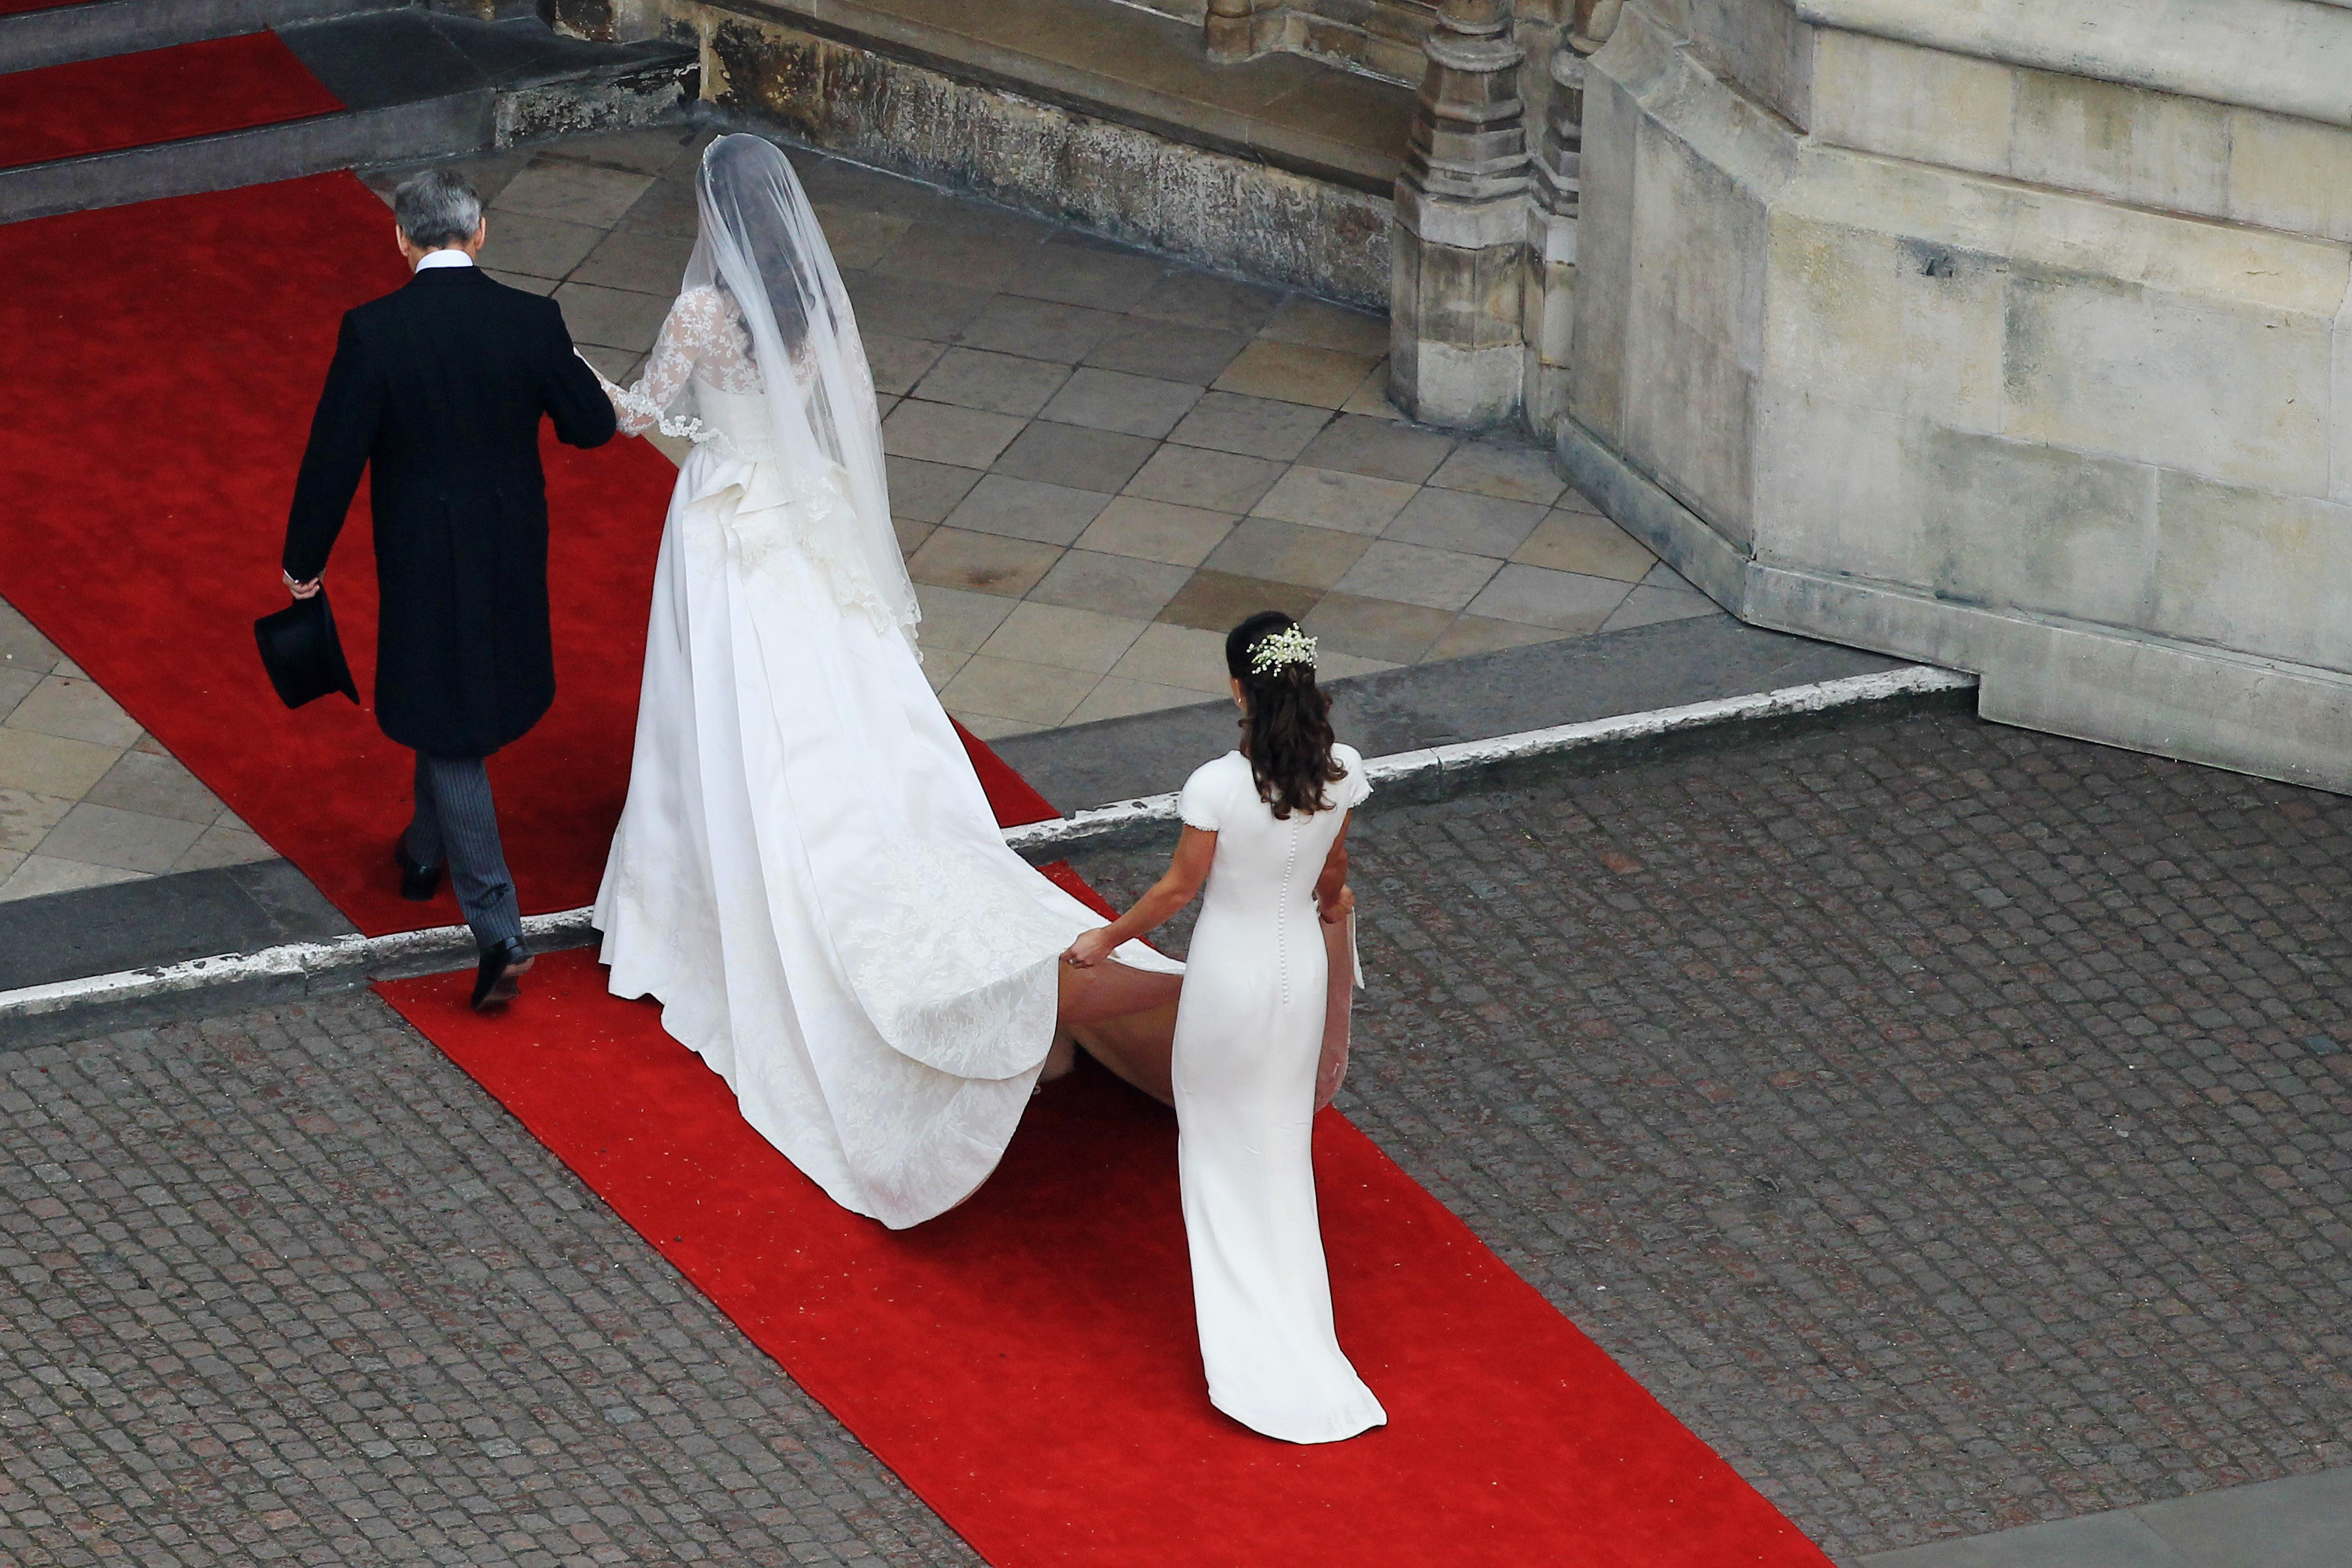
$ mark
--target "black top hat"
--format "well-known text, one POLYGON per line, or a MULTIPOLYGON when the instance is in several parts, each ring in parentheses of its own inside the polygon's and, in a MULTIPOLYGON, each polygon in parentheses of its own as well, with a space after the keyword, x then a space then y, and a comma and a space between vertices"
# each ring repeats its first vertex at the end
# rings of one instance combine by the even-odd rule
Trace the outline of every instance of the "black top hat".
POLYGON ((356 689, 338 637, 324 588, 310 597, 294 601, 289 607, 259 618, 253 624, 260 658, 278 695, 288 707, 296 708, 332 691, 341 691, 357 704, 356 689))

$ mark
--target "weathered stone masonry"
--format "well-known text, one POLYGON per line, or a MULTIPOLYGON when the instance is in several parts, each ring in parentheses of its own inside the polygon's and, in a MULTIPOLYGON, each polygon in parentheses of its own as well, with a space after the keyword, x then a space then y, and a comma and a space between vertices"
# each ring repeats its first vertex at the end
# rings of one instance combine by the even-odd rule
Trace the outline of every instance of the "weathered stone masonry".
POLYGON ((1633 0, 1587 67, 1574 340, 1559 448, 1572 473, 1744 619, 1981 672, 1988 717, 2333 788, 2352 789, 2352 625, 2340 587, 2352 565, 2352 9, 2322 0, 2058 0, 1961 7, 1905 0, 1633 0))

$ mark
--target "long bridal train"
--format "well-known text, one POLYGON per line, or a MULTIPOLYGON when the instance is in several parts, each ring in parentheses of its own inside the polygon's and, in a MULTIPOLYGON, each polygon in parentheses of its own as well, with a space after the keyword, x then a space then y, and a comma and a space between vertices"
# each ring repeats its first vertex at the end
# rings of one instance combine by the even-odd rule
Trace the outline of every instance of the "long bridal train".
POLYGON ((1059 953, 1098 917, 1007 850, 971 765, 912 658, 861 617, 844 616, 796 557, 752 575, 732 574, 717 523, 727 502, 675 512, 662 555, 631 788, 596 909, 614 994, 659 997, 666 1028, 729 1081, 748 1121, 844 1206, 903 1227, 958 1204, 992 1171, 1053 1050, 1066 974, 1075 993, 1066 1022, 1122 1077, 1166 1099, 1178 969, 1144 950, 1099 984, 1058 963, 1059 953), (792 626, 790 638, 761 638, 761 626, 792 626))
POLYGON ((1081 975, 1058 955, 1099 917, 1007 849, 966 752, 922 673, 911 634, 919 612, 889 521, 873 388, 845 293, 806 200, 782 153, 760 138, 732 134, 711 143, 698 181, 702 229, 680 293, 636 386, 609 389, 625 429, 691 436, 660 544, 630 788, 596 906, 614 993, 659 998, 665 1027, 727 1079, 748 1121, 841 1205, 897 1228, 922 1222, 968 1197, 998 1162, 1061 1034, 1080 1037, 1117 1073, 1165 1100, 1180 964, 1130 943, 1115 964, 1081 975))

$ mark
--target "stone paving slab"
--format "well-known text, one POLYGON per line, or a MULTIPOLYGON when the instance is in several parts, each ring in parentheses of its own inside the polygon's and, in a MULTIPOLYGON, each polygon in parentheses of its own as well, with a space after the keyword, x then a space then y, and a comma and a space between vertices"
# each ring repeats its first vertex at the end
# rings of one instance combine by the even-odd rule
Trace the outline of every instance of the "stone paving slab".
POLYGON ((274 858, 274 853, 92 680, 14 609, 0 600, 0 902, 190 871, 246 865, 274 858))
MULTIPOLYGON (((1330 675, 1361 674, 1679 619, 1728 619, 1564 482, 1544 449, 1522 436, 1463 437, 1407 424, 1385 398, 1385 318, 1194 268, 842 160, 789 148, 835 249, 876 374, 898 532, 923 604, 926 666, 949 710, 987 740, 1192 704, 1223 690, 1220 636, 1259 608, 1288 610, 1320 638, 1330 675)), ((507 282, 556 297, 589 357, 615 380, 634 376, 677 289, 695 234, 692 171, 710 130, 681 127, 603 133, 458 163, 490 204, 486 267, 507 282)), ((366 175, 386 195, 405 169, 366 175)))
POLYGON ((229 867, 208 868, 0 902, 0 993, 66 980, 131 971, 226 953, 254 952, 292 942, 322 941, 354 932, 351 922, 289 862, 274 858, 229 867))
MULTIPOLYGON (((1840 1560, 2180 1499, 2352 1465, 2352 1342, 2342 1310, 2352 1277, 2352 800, 1939 714, 1367 816, 1350 831, 1366 976, 1344 1109, 1408 1169, 1840 1560)), ((1165 861, 1125 851, 1078 861, 1119 902, 1139 895, 1165 861)))
POLYGON ((2352 1468, 2339 1468, 2290 1479, 2149 1505, 2135 1511, 2169 1545, 2197 1568, 2337 1568, 2352 1561, 2352 1468))
POLYGON ((2352 1468, 2339 1468, 2278 1481, 2246 1485, 2119 1511, 1876 1554, 1863 1561, 1860 1568, 2338 1568, 2352 1561, 2352 1468))

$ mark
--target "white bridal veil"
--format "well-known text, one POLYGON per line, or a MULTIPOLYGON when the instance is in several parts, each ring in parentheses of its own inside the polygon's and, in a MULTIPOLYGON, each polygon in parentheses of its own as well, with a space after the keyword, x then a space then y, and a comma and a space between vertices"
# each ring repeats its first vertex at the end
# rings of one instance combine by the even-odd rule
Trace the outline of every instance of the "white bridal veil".
POLYGON ((817 521, 828 537, 810 542, 835 562, 862 573, 883 616, 912 637, 920 612, 891 522, 879 421, 870 371, 840 273, 802 185, 782 151, 761 138, 740 133, 719 137, 704 152, 697 184, 700 230, 682 283, 687 291, 715 285, 738 306, 764 389, 768 417, 782 468, 796 491, 835 467, 849 507, 817 521))

